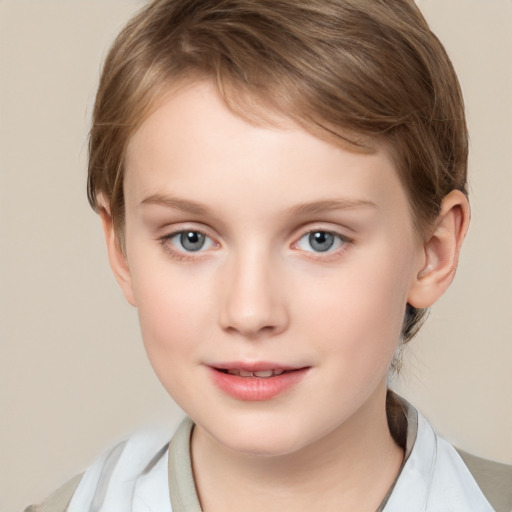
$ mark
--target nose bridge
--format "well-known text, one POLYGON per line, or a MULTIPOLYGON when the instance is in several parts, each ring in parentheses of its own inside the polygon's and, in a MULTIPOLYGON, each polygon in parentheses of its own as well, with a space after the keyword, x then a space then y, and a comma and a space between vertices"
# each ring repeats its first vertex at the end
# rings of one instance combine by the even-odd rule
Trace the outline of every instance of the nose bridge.
POLYGON ((271 334, 279 333, 287 327, 288 321, 288 314, 280 283, 279 261, 277 257, 260 245, 254 244, 233 252, 230 256, 226 270, 228 275, 224 292, 224 301, 220 315, 220 323, 224 329, 237 332, 246 336, 253 337, 264 333, 271 334))

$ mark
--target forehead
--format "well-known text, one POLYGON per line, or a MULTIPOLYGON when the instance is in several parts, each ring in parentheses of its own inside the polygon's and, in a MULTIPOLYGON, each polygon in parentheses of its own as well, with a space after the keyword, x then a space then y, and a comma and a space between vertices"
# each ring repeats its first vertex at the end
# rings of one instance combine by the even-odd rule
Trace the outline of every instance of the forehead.
POLYGON ((267 201, 284 206, 316 199, 330 199, 334 196, 356 201, 391 203, 404 197, 392 157, 386 146, 376 142, 372 151, 362 151, 358 148, 336 145, 307 131, 303 127, 279 114, 267 112, 265 122, 254 122, 232 112, 221 99, 212 84, 202 82, 174 89, 160 99, 153 111, 132 137, 128 146, 126 162, 125 190, 127 203, 139 203, 151 195, 179 194, 205 201, 224 201, 231 196, 246 193, 252 197, 258 192, 267 201))

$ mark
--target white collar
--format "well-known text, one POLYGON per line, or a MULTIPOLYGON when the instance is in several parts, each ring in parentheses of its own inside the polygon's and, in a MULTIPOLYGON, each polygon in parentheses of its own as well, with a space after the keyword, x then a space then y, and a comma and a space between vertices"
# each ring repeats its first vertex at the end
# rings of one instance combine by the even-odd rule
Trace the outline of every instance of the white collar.
POLYGON ((442 438, 436 434, 431 426, 424 417, 418 414, 418 424, 415 442, 411 452, 402 469, 391 494, 383 510, 385 512, 492 512, 493 510, 476 483, 468 469, 454 448, 442 438))
MULTIPOLYGON (((68 508, 68 512, 98 512, 107 510, 113 512, 201 512, 193 478, 190 454, 190 437, 194 424, 189 418, 185 418, 175 434, 170 445, 153 433, 139 434, 120 444, 98 460, 84 475, 68 508)), ((407 440, 406 457, 400 473, 389 495, 379 510, 383 512, 492 512, 493 510, 460 457, 452 446, 436 434, 426 419, 422 416, 406 401, 397 396, 407 419, 407 440)))

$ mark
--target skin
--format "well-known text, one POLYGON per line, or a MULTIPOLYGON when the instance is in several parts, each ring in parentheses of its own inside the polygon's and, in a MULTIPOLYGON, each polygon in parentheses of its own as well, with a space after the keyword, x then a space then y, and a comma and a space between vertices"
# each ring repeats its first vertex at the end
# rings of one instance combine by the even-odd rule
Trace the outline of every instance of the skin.
POLYGON ((196 423, 192 441, 193 469, 202 506, 206 512, 233 510, 375 510, 396 478, 403 455, 389 433, 384 411, 388 369, 400 334, 406 303, 426 308, 440 296, 451 282, 469 215, 465 196, 455 191, 446 198, 438 221, 428 236, 420 237, 414 230, 407 196, 386 146, 376 144, 375 152, 364 154, 331 145, 283 118, 275 127, 251 124, 229 111, 208 83, 196 83, 167 96, 134 134, 128 146, 124 189, 126 204, 125 251, 120 248, 107 207, 101 212, 112 268, 129 302, 138 309, 143 339, 151 363, 167 391, 196 423), (232 398, 214 384, 209 366, 234 361, 250 364, 263 360, 306 370, 298 383, 272 399, 255 401, 232 398), (200 250, 189 251, 180 243, 182 231, 204 233, 206 239, 200 250), (311 244, 309 233, 333 234, 333 247, 323 252, 311 244))

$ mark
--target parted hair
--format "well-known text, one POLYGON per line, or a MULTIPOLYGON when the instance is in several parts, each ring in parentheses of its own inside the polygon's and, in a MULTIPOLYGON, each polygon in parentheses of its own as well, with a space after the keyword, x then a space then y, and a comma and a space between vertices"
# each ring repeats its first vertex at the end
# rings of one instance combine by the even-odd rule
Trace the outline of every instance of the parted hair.
MULTIPOLYGON (((412 0, 156 0, 144 7, 125 27, 115 41, 105 61, 96 98, 89 144, 88 199, 94 209, 109 207, 119 239, 123 241, 124 225, 123 179, 126 149, 131 136, 148 116, 160 97, 174 85, 192 80, 211 80, 228 107, 241 116, 263 122, 269 112, 291 119, 316 135, 361 151, 371 151, 371 142, 378 140, 385 143, 393 155, 399 176, 408 196, 412 217, 418 234, 426 237, 439 213, 443 198, 454 188, 466 193, 468 142, 463 100, 458 80, 447 53, 412 0)), ((426 311, 407 306, 402 336, 404 342, 409 341, 418 330, 426 311)))

